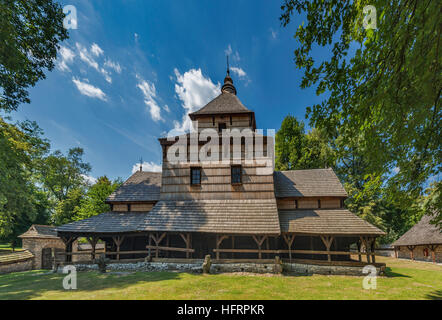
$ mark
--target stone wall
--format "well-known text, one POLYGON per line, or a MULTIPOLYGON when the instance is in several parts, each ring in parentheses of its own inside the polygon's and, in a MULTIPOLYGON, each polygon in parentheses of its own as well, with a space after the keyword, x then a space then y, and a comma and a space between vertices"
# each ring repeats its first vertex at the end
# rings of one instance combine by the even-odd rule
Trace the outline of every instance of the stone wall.
MULTIPOLYGON (((111 272, 138 272, 167 271, 176 271, 202 273, 202 259, 201 262, 188 263, 156 262, 120 263, 112 263, 108 264, 106 269, 111 272)), ((288 264, 284 263, 282 266, 284 271, 290 273, 306 275, 316 274, 333 275, 367 276, 362 272, 364 267, 329 266, 300 264, 288 264)), ((278 273, 274 263, 227 263, 223 264, 212 264, 210 273, 225 273, 236 272, 259 273, 263 274, 268 273, 278 273)), ((77 271, 98 271, 98 264, 75 264, 77 271)), ((384 270, 378 267, 376 270, 378 275, 382 274, 384 270)), ((60 267, 58 271, 61 272, 63 267, 60 267)))
MULTIPOLYGON (((284 272, 287 272, 302 275, 310 275, 314 274, 329 275, 342 275, 361 276, 365 276, 368 274, 363 272, 364 267, 342 266, 313 265, 294 263, 284 263, 283 268, 284 272)), ((377 275, 382 275, 384 272, 384 268, 378 267, 376 269, 377 275)))
POLYGON ((32 269, 42 269, 42 253, 43 249, 48 248, 52 248, 65 249, 65 246, 62 240, 58 238, 22 238, 23 245, 23 249, 26 249, 33 253, 35 257, 33 261, 32 269))
POLYGON ((6 264, 0 265, 0 274, 4 273, 19 272, 25 271, 32 270, 33 264, 33 258, 30 259, 25 261, 16 262, 10 264, 6 264))
MULTIPOLYGON (((423 261, 432 262, 432 257, 431 250, 428 249, 428 256, 425 256, 424 253, 425 246, 416 246, 413 251, 415 261, 416 260, 423 261)), ((411 259, 410 250, 406 247, 400 247, 400 250, 397 251, 398 254, 398 258, 411 259)), ((438 263, 442 263, 442 245, 440 245, 436 248, 435 253, 436 262, 438 263)))

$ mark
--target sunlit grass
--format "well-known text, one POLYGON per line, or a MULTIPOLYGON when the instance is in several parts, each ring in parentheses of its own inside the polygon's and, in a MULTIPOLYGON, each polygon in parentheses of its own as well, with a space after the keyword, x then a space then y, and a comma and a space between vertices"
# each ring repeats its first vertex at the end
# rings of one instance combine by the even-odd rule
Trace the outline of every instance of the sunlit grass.
POLYGON ((377 260, 387 263, 387 276, 377 278, 377 290, 366 290, 362 288, 362 277, 340 276, 323 276, 319 275, 307 276, 277 275, 231 274, 208 275, 168 272, 143 272, 123 274, 101 274, 94 272, 86 272, 78 273, 78 289, 74 291, 67 291, 62 288, 63 274, 53 274, 42 271, 37 271, 0 275, 0 299, 149 299, 272 299, 442 299, 442 267, 437 265, 386 258, 381 257, 377 260))

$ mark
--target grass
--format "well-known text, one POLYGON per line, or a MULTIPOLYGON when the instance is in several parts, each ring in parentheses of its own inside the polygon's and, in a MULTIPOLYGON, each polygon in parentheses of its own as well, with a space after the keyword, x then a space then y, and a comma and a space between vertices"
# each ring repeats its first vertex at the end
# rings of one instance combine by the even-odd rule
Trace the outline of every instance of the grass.
MULTIPOLYGON (((0 253, 5 252, 13 251, 12 250, 12 248, 10 244, 0 244, 0 253)), ((15 251, 19 251, 23 249, 19 248, 17 248, 16 246, 15 251)))
POLYGON ((377 290, 363 290, 362 285, 362 277, 340 276, 323 276, 319 275, 307 276, 232 274, 203 275, 169 272, 141 272, 123 275, 88 272, 78 273, 78 289, 69 291, 62 289, 63 274, 53 274, 41 271, 34 271, 0 275, 0 299, 77 299, 81 300, 106 299, 251 299, 255 300, 278 299, 436 299, 442 299, 442 266, 438 265, 379 257, 378 261, 387 263, 387 276, 377 278, 377 290))

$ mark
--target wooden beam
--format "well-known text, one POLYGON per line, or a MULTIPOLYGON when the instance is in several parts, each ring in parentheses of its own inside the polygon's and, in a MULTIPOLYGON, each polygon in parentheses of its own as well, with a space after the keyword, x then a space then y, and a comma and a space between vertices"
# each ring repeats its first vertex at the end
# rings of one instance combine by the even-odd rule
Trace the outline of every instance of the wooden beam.
POLYGON ((432 257, 432 262, 435 263, 436 263, 435 250, 437 249, 438 245, 432 245, 434 244, 427 246, 430 248, 432 257))
POLYGON ((321 239, 326 247, 328 253, 327 256, 328 261, 330 262, 331 260, 330 248, 334 238, 331 236, 321 236, 321 239))
POLYGON ((262 259, 262 255, 261 250, 262 245, 267 238, 269 236, 263 235, 265 236, 258 236, 252 235, 253 239, 254 239, 258 246, 258 259, 262 259))
MULTIPOLYGON (((230 236, 225 235, 219 236, 221 235, 217 235, 216 238, 216 249, 219 249, 221 244, 223 240, 228 238, 230 236)), ((216 252, 216 258, 218 261, 219 257, 219 252, 215 251, 213 252, 216 252)))
POLYGON ((124 234, 123 236, 116 236, 112 237, 113 240, 117 247, 117 260, 120 260, 120 253, 119 255, 121 245, 125 238, 124 234))
POLYGON ((289 254, 289 258, 291 262, 292 256, 292 252, 291 248, 295 238, 295 234, 282 233, 283 237, 288 246, 289 254))
POLYGON ((408 248, 410 252, 410 256, 411 260, 414 260, 414 252, 415 246, 413 245, 408 246, 406 247, 408 248))
POLYGON ((195 250, 190 248, 172 247, 160 246, 146 246, 147 249, 157 249, 167 251, 173 251, 182 252, 191 253, 195 252, 195 250))

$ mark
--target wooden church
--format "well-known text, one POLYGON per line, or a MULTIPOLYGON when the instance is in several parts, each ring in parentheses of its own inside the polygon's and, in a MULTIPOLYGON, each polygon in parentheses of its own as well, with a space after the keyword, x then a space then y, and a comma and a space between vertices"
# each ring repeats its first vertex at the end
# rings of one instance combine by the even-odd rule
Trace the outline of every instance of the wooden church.
POLYGON ((105 201, 110 205, 111 211, 97 216, 57 227, 57 234, 65 242, 67 262, 71 260, 72 244, 77 238, 84 237, 91 243, 93 256, 98 241, 104 242, 107 257, 115 260, 160 259, 201 259, 208 255, 218 261, 254 260, 261 261, 278 257, 291 261, 320 262, 327 264, 361 264, 362 256, 369 263, 374 263, 374 240, 384 232, 343 208, 347 193, 332 169, 323 169, 284 171, 274 171, 267 161, 272 161, 273 138, 256 133, 256 121, 254 112, 244 106, 237 96, 237 92, 228 70, 220 95, 196 112, 188 114, 200 133, 207 129, 221 133, 234 129, 252 132, 250 137, 241 138, 236 152, 232 138, 228 140, 229 161, 220 161, 219 157, 204 161, 194 160, 193 155, 206 151, 208 140, 183 145, 186 161, 170 161, 171 150, 181 142, 191 142, 192 134, 158 139, 163 151, 162 173, 137 171, 105 201), (257 140, 262 143, 264 152, 257 157, 249 159, 246 152, 257 140), (356 259, 352 260, 351 256, 356 254, 356 259))

